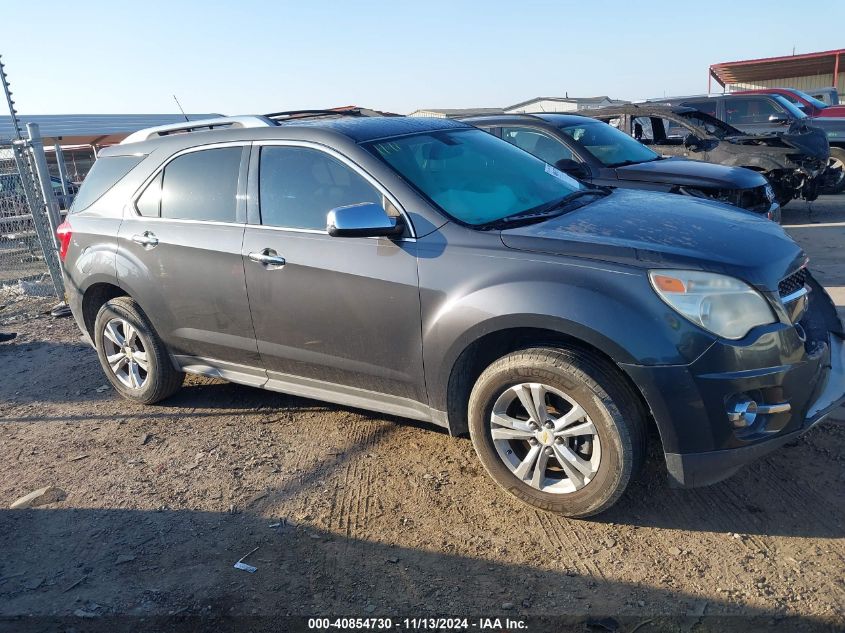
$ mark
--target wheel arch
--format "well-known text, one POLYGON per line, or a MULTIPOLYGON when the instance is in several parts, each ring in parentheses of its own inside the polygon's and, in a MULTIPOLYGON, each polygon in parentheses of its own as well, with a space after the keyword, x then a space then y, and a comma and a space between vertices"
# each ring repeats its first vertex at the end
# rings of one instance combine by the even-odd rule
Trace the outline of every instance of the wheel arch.
POLYGON ((580 327, 583 331, 576 333, 568 329, 536 325, 505 325, 501 327, 484 331, 464 343, 449 367, 448 374, 440 387, 450 432, 454 436, 467 436, 469 428, 466 408, 472 388, 482 372, 497 359, 509 353, 531 347, 544 347, 577 349, 593 355, 619 375, 635 396, 645 419, 651 419, 649 407, 641 391, 626 372, 619 366, 619 362, 631 362, 631 357, 625 350, 596 332, 580 327))
POLYGON ((94 340, 94 327, 97 315, 100 309, 105 303, 114 298, 121 296, 130 296, 127 292, 115 283, 110 281, 100 281, 92 284, 85 289, 82 298, 82 317, 85 328, 92 341, 94 340))

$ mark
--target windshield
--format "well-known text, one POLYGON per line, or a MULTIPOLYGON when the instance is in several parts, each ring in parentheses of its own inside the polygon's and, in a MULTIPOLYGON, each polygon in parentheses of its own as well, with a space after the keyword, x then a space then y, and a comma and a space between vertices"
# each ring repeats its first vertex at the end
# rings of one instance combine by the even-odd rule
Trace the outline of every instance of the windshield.
POLYGON ((815 107, 819 109, 824 109, 828 107, 828 105, 822 101, 819 100, 802 91, 794 89, 788 91, 804 100, 808 102, 815 107))
POLYGON ((803 119, 808 117, 801 109, 797 107, 793 104, 787 99, 781 95, 769 95, 781 106, 793 115, 798 119, 803 119))
POLYGON ((586 151, 607 167, 613 167, 650 161, 660 159, 659 155, 630 136, 606 123, 593 120, 586 120, 577 124, 559 126, 559 129, 586 151))
POLYGON ((546 206, 584 188, 578 181, 511 144, 479 129, 453 129, 411 135, 369 143, 364 146, 405 179, 451 217, 465 224, 478 226, 546 206))

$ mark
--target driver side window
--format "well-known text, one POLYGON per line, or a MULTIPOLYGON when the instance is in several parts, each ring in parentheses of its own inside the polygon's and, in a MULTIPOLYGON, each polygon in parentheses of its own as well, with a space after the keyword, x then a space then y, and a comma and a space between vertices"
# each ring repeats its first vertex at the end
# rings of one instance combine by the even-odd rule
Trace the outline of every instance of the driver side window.
POLYGON ((726 120, 729 124, 736 125, 745 125, 759 123, 767 123, 770 115, 783 113, 783 110, 775 106, 773 102, 764 98, 742 98, 738 99, 726 99, 726 120))
POLYGON ((324 152, 312 148, 281 146, 266 146, 261 149, 259 168, 259 202, 262 225, 296 229, 325 230, 328 211, 338 207, 369 202, 382 205, 390 215, 399 215, 392 205, 387 204, 380 192, 362 176, 347 165, 324 152))
POLYGON ((502 127, 502 138, 507 141, 551 165, 555 165, 563 159, 574 160, 575 158, 571 150, 564 145, 561 141, 537 130, 519 127, 502 127))

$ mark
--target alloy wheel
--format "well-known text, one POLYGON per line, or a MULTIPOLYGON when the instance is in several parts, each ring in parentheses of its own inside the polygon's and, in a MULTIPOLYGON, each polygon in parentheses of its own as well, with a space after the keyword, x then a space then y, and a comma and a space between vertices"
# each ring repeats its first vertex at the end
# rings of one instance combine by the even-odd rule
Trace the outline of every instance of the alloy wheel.
POLYGON ((146 348, 136 328, 124 318, 113 318, 106 323, 103 332, 103 343, 105 355, 109 366, 115 377, 126 387, 130 389, 143 389, 149 375, 149 366, 146 348))
POLYGON ((508 387, 495 401, 491 414, 490 433, 498 455, 511 472, 524 483, 540 491, 555 494, 566 494, 578 491, 591 482, 598 471, 601 460, 601 443, 595 426, 586 411, 573 399, 559 390, 541 383, 523 383, 508 387))

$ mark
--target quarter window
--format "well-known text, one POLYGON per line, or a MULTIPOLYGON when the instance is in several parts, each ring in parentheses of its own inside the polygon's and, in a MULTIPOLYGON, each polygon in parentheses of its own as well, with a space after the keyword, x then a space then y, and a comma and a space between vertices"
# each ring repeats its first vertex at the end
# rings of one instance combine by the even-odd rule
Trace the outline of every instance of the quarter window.
MULTIPOLYGON (((242 147, 225 147, 191 152, 178 157, 168 164, 164 169, 161 189, 161 218, 230 222, 236 221, 236 197, 242 151, 242 147)), ((154 204, 151 199, 148 208, 154 204)), ((145 190, 142 199, 148 194, 145 190)))
POLYGON ((85 210, 100 198, 144 159, 144 156, 111 156, 98 159, 86 177, 72 205, 70 212, 75 213, 85 210))
POLYGON ((162 171, 148 185, 137 201, 136 206, 138 211, 142 216, 149 217, 160 217, 161 199, 162 171))
POLYGON ((383 205, 389 214, 399 214, 366 179, 345 164, 321 151, 309 148, 280 146, 268 146, 261 149, 259 172, 259 200, 262 225, 300 229, 325 230, 329 211, 338 207, 369 202, 383 205))

